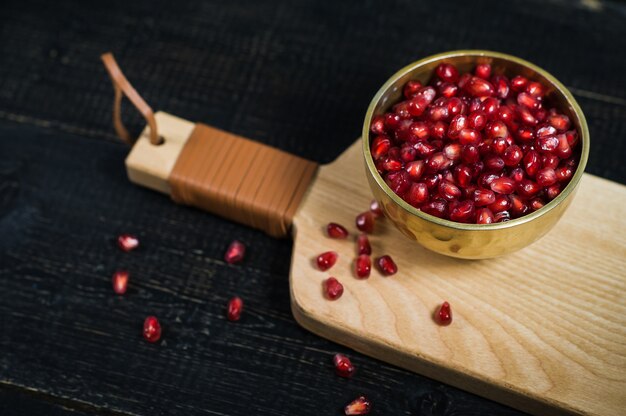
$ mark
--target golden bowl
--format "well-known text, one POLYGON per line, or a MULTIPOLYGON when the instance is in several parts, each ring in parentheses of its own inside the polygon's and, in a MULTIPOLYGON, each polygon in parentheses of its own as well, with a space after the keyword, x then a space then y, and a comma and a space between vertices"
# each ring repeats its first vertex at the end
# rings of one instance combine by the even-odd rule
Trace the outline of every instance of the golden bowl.
POLYGON ((380 89, 374 97, 367 111, 363 128, 363 147, 368 181, 375 197, 380 203, 387 217, 404 235, 430 250, 453 257, 468 259, 480 259, 491 258, 514 252, 538 240, 552 228, 563 214, 571 202, 582 177, 588 157, 590 141, 588 127, 581 108, 566 87, 546 71, 522 59, 501 53, 481 50, 459 50, 434 55, 410 64, 393 75, 380 89), (429 82, 436 67, 443 62, 454 64, 461 73, 473 70, 475 65, 481 63, 491 63, 494 74, 504 74, 510 78, 516 75, 522 75, 547 87, 546 101, 568 116, 580 136, 579 147, 580 156, 578 165, 570 182, 557 197, 538 210, 522 217, 505 222, 489 224, 465 224, 435 217, 416 209, 394 193, 376 170, 370 151, 370 125, 373 117, 384 113, 401 99, 403 85, 410 80, 418 80, 424 84, 429 82))

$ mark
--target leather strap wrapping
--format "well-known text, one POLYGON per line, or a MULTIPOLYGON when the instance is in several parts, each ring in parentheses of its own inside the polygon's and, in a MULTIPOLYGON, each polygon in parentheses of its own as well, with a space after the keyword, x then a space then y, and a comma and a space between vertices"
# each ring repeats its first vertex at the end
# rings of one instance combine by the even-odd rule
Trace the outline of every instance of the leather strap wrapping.
POLYGON ((198 123, 181 152, 169 177, 172 199, 178 203, 197 207, 229 219, 263 230, 273 237, 284 237, 288 235, 294 215, 317 170, 318 164, 282 151, 206 125, 198 123))

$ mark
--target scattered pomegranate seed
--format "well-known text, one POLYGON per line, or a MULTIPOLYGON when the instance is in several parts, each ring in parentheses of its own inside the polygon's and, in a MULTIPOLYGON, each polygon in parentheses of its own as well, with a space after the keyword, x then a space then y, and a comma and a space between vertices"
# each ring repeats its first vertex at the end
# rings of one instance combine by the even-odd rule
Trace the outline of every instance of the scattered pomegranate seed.
POLYGON ((344 412, 346 416, 353 416, 364 415, 369 414, 372 406, 370 400, 365 396, 360 396, 344 407, 344 412))
POLYGON ((370 233, 373 231, 375 221, 374 216, 371 211, 367 211, 360 214, 356 217, 356 226, 359 230, 363 232, 370 233))
POLYGON ((336 223, 335 223, 330 222, 327 226, 327 231, 328 235, 330 238, 339 239, 345 239, 347 238, 349 234, 345 227, 336 223))
POLYGON ((357 258, 355 262, 355 268, 357 277, 363 279, 370 277, 371 267, 371 260, 369 255, 365 254, 360 254, 357 258))
POLYGON ((333 356, 333 361, 335 369, 337 375, 346 378, 352 377, 355 371, 355 368, 350 359, 346 355, 338 353, 333 356))
POLYGON ((227 319, 232 322, 240 320, 243 309, 243 300, 239 297, 234 297, 229 300, 227 307, 227 319))
POLYGON ((224 256, 224 260, 229 264, 235 264, 241 262, 244 258, 246 248, 244 244, 237 240, 233 240, 230 244, 224 256))
POLYGON ((452 313, 450 305, 446 300, 438 307, 434 315, 434 319, 436 323, 442 326, 448 326, 452 321, 452 313))
POLYGON ((135 249, 139 246, 139 241, 137 237, 133 235, 129 234, 122 234, 117 237, 117 244, 119 248, 125 252, 129 252, 135 249))
POLYGON ((145 340, 152 343, 156 343, 160 339, 162 330, 160 324, 158 320, 155 316, 149 316, 145 318, 143 326, 143 336, 145 340))
POLYGON ((397 271, 397 266, 393 260, 389 255, 385 255, 378 258, 377 263, 380 270, 383 275, 388 276, 395 274, 397 271))
POLYGON ((328 251, 321 254, 317 257, 317 265, 320 270, 325 271, 331 268, 336 262, 338 258, 338 253, 334 251, 328 251))
POLYGON ((382 209, 378 201, 376 200, 372 200, 370 204, 370 210, 374 216, 376 218, 380 218, 384 216, 383 210, 382 209))
POLYGON ((331 300, 335 300, 342 296, 344 290, 343 286, 337 279, 333 277, 329 277, 329 278, 325 280, 323 284, 326 296, 331 300))
POLYGON ((113 275, 112 279, 112 283, 113 289, 115 293, 121 295, 126 293, 129 277, 129 272, 125 270, 117 270, 113 275))
POLYGON ((438 65, 429 86, 412 80, 404 86, 402 99, 387 113, 373 118, 371 126, 373 140, 371 150, 378 171, 391 189, 408 203, 427 214, 455 221, 482 223, 507 221, 535 211, 557 196, 573 177, 577 162, 579 136, 567 115, 547 106, 545 85, 521 76, 509 77, 499 74, 493 76, 490 64, 479 64, 470 72, 462 74, 450 63, 438 65))
POLYGON ((370 255, 372 250, 371 251, 371 246, 369 240, 369 239, 366 234, 360 234, 357 238, 357 251, 359 255, 363 254, 370 255))

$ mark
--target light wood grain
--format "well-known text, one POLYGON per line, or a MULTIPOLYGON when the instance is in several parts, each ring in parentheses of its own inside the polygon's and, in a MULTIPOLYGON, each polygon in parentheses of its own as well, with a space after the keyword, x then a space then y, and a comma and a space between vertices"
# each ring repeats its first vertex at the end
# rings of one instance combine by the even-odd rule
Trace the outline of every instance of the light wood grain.
POLYGON ((356 230, 353 217, 369 206, 371 195, 366 180, 358 141, 333 163, 322 167, 316 180, 295 218, 295 239, 290 279, 293 312, 299 323, 313 332, 372 356, 535 414, 565 414, 624 415, 626 409, 626 187, 589 175, 585 176, 572 206, 557 225, 547 236, 520 252, 498 259, 475 261, 458 260, 429 252, 404 237, 389 222, 379 221, 372 237, 373 257, 390 253, 400 268, 396 276, 383 277, 375 269, 368 280, 356 280, 353 270, 356 230), (322 283, 330 274, 336 277, 344 284, 345 293, 338 301, 327 301, 322 295, 322 283), (444 300, 450 301, 455 321, 448 327, 438 327, 431 319, 433 311, 444 300), (312 260, 326 249, 339 252, 339 262, 328 272, 317 271, 312 260), (349 240, 330 240, 322 229, 331 220, 347 225, 352 234, 349 240))

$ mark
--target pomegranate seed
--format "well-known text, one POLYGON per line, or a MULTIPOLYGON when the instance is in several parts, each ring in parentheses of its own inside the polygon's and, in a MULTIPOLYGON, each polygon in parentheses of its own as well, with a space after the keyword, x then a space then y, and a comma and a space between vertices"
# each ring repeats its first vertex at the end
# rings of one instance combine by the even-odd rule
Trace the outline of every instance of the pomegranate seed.
POLYGON ((339 224, 331 222, 327 226, 327 231, 328 235, 330 238, 339 239, 345 239, 347 238, 349 234, 345 227, 339 224))
POLYGON ((359 396, 347 405, 346 405, 344 409, 345 416, 352 416, 365 415, 370 413, 372 405, 368 398, 365 396, 359 396))
POLYGON ((527 85, 526 89, 527 93, 534 97, 541 97, 545 94, 545 90, 542 84, 541 84, 537 82, 531 82, 527 85))
POLYGON ((415 148, 408 144, 406 144, 402 146, 400 153, 400 158, 402 162, 407 163, 408 163, 415 160, 417 153, 415 149, 415 148))
POLYGON ((542 208, 544 206, 544 202, 539 198, 535 198, 530 201, 530 206, 531 210, 535 211, 542 208))
POLYGON ((559 161, 560 161, 558 156, 554 154, 545 154, 543 155, 542 156, 542 163, 544 168, 548 168, 555 169, 558 167, 559 161))
POLYGON ((494 222, 494 214, 487 208, 481 208, 476 211, 476 219, 477 217, 476 223, 479 224, 490 224, 494 222))
POLYGON ((435 312, 434 317, 435 322, 441 326, 446 326, 452 323, 452 313, 450 305, 446 300, 439 306, 435 312))
POLYGON ((473 202, 469 200, 464 200, 459 203, 453 208, 450 211, 450 218, 452 221, 463 222, 461 223, 473 222, 475 218, 475 207, 473 202))
POLYGON ((533 141, 535 137, 535 133, 533 129, 531 127, 523 126, 516 131, 516 135, 519 140, 523 142, 529 142, 533 141))
POLYGON ((419 142, 413 145, 420 157, 425 158, 429 156, 434 153, 436 149, 431 145, 423 142, 419 142))
POLYGON ((455 143, 450 143, 444 147, 443 152, 447 159, 454 161, 459 160, 461 156, 461 154, 463 147, 461 144, 455 143))
POLYGON ((530 210, 529 206, 517 195, 510 195, 509 198, 511 202, 511 207, 510 211, 513 217, 517 218, 527 214, 530 210))
POLYGON ((229 300, 227 307, 227 319, 232 322, 239 321, 243 310, 243 302, 241 298, 237 297, 234 297, 229 300))
POLYGON ((370 255, 371 253, 371 246, 368 238, 366 234, 360 234, 357 238, 357 245, 358 253, 359 255, 364 254, 370 255))
POLYGON ((417 160, 406 164, 405 169, 412 181, 416 181, 421 178, 423 174, 425 169, 425 165, 423 160, 417 160))
POLYGON ((468 127, 468 120, 466 116, 462 114, 457 114, 459 115, 454 116, 450 122, 447 132, 448 138, 454 139, 458 138, 460 131, 468 127))
POLYGON ((526 93, 521 93, 517 96, 517 100, 518 104, 532 110, 538 109, 540 105, 540 102, 538 98, 526 93))
POLYGON ((475 72, 474 72, 476 76, 481 78, 487 80, 490 78, 491 74, 491 65, 489 64, 478 64, 475 68, 475 72))
POLYGON ((510 89, 508 80, 505 76, 501 75, 495 75, 491 81, 494 86, 496 90, 496 96, 504 101, 509 95, 510 89))
POLYGON ((405 195, 405 199, 411 206, 418 207, 422 204, 427 201, 429 197, 428 188, 426 184, 422 182, 418 182, 412 184, 410 188, 405 195))
POLYGON ((325 271, 333 267, 336 262, 338 258, 338 253, 334 251, 328 251, 321 254, 317 257, 317 265, 320 270, 325 271))
POLYGON ((403 89, 403 94, 405 98, 409 99, 411 98, 423 87, 420 81, 414 80, 410 80, 412 81, 408 81, 405 85, 403 89))
POLYGON ((347 356, 343 354, 338 353, 333 356, 333 362, 335 369, 337 375, 341 377, 348 378, 352 377, 355 372, 355 368, 351 361, 347 356))
POLYGON ((384 124, 386 129, 389 130, 395 130, 399 126, 401 119, 401 118, 398 114, 388 113, 384 116, 384 124))
POLYGON ((397 271, 397 267, 395 263, 389 255, 385 255, 378 258, 377 263, 378 267, 383 275, 388 276, 395 274, 397 271))
POLYGON ((494 221, 497 222, 504 222, 509 221, 511 217, 509 212, 507 211, 503 211, 496 213, 494 216, 494 221))
POLYGON ((129 252, 135 249, 139 246, 139 242, 138 238, 133 235, 129 234, 122 234, 117 237, 117 244, 120 249, 125 252, 129 252))
POLYGON ((149 316, 145 318, 143 326, 143 336, 145 340, 152 343, 156 343, 160 339, 162 331, 161 326, 158 320, 155 316, 149 316))
POLYGON ((444 180, 440 183, 439 188, 439 193, 444 199, 451 200, 458 199, 461 195, 461 190, 456 186, 450 182, 444 180))
POLYGON ((572 150, 569 144, 566 134, 559 134, 557 137, 559 143, 555 153, 558 157, 562 159, 566 159, 570 157, 572 154, 572 150))
POLYGON ((436 122, 429 125, 429 130, 431 135, 434 139, 438 139, 441 140, 445 137, 448 126, 445 122, 441 121, 436 122))
POLYGON ((523 161, 525 170, 529 177, 535 177, 542 165, 542 161, 541 161, 540 156, 536 151, 530 150, 524 157, 523 161))
POLYGON ((357 277, 362 279, 370 277, 371 265, 371 260, 369 254, 360 254, 357 258, 355 262, 355 268, 357 277))
POLYGON ((464 89, 469 81, 472 77, 473 76, 469 73, 466 73, 460 76, 457 85, 460 87, 458 88, 464 89))
POLYGON ((408 173, 404 172, 392 172, 388 174, 386 178, 386 182, 393 191, 398 195, 402 195, 408 190, 410 186, 410 182, 408 177, 408 173))
POLYGON ((475 130, 480 131, 485 128, 487 121, 487 115, 482 111, 475 111, 470 113, 468 117, 468 127, 475 130))
POLYGON ((514 121, 516 117, 516 113, 515 112, 511 107, 507 106, 502 106, 498 109, 497 118, 498 119, 502 121, 508 126, 512 126, 513 122, 514 121))
POLYGON ((497 115, 500 104, 499 105, 499 100, 493 97, 489 97, 482 101, 481 108, 484 113, 488 119, 494 119, 497 115))
POLYGON ((542 151, 540 152, 550 153, 555 151, 559 145, 559 139, 555 136, 541 136, 536 141, 536 146, 537 150, 542 151))
POLYGON ((461 157, 463 161, 464 162, 469 164, 478 162, 480 157, 477 147, 472 145, 466 145, 465 147, 464 145, 462 152, 461 157))
POLYGON ((371 149, 371 153, 374 160, 378 160, 385 156, 391 147, 391 142, 389 138, 381 135, 376 137, 372 143, 371 149))
POLYGON ((510 88, 517 92, 524 91, 526 88, 528 84, 528 79, 522 76, 516 76, 510 80, 510 88))
POLYGON ((529 109, 523 106, 518 106, 517 108, 517 112, 522 122, 528 125, 533 125, 537 124, 537 120, 533 115, 529 109))
POLYGON ((541 186, 535 182, 527 179, 524 179, 517 183, 517 191, 522 197, 529 198, 534 196, 538 194, 541 190, 541 186))
POLYGON ((376 218, 380 218, 384 216, 381 206, 377 200, 372 200, 370 204, 370 211, 374 216, 376 218))
POLYGON ((469 186, 471 181, 473 177, 473 173, 471 168, 467 166, 463 165, 458 165, 454 170, 454 177, 457 183, 461 188, 465 189, 469 186))
POLYGON ((557 182, 557 176, 555 170, 550 168, 544 168, 539 171, 536 176, 537 183, 543 187, 547 187, 552 185, 557 182))
POLYGON ((474 201, 476 206, 480 207, 484 206, 489 205, 495 202, 496 196, 494 192, 490 190, 484 189, 477 189, 474 193, 474 201))
POLYGON ((443 96, 449 98, 451 98, 457 95, 459 90, 458 86, 452 83, 444 82, 439 87, 439 93, 443 96))
POLYGON ((423 177, 423 181, 426 185, 429 190, 431 190, 437 188, 441 180, 441 175, 439 174, 429 174, 431 175, 426 175, 423 177))
POLYGON ((546 195, 550 200, 554 199, 560 193, 561 189, 561 185, 557 183, 550 186, 545 189, 546 195))
POLYGON ((114 292, 119 295, 126 294, 129 277, 129 272, 125 270, 118 270, 113 274, 112 279, 112 284, 114 292))
POLYGON ((334 277, 330 277, 324 281, 324 287, 327 298, 331 300, 335 300, 341 297, 344 289, 342 284, 334 277))
POLYGON ((436 68, 435 73, 441 80, 452 83, 458 81, 459 75, 458 71, 455 66, 446 63, 442 63, 436 68))
POLYGON ((444 218, 447 215, 448 209, 446 201, 441 199, 436 199, 438 200, 431 201, 421 206, 420 209, 427 214, 440 218, 444 218))
POLYGON ((465 89, 471 96, 478 97, 482 97, 491 96, 495 94, 495 89, 490 82, 480 78, 473 76, 468 82, 465 87, 465 89))
POLYGON ((510 209, 511 204, 509 198, 505 195, 497 195, 496 198, 495 202, 489 205, 488 208, 495 214, 505 211, 509 209, 510 209))
POLYGON ((501 178, 494 179, 490 186, 493 191, 500 194, 512 194, 516 187, 516 182, 511 179, 507 177, 499 177, 501 178))
POLYGON ((447 105, 448 113, 450 117, 453 117, 457 115, 462 114, 465 108, 465 105, 462 100, 456 97, 453 97, 448 100, 447 105))
POLYGON ((491 156, 487 156, 484 160, 485 168, 490 171, 497 172, 501 171, 504 168, 505 164, 504 160, 498 156, 494 155, 489 155, 491 156))
POLYGON ((477 144, 481 138, 481 134, 477 130, 466 128, 459 131, 458 138, 460 143, 464 145, 473 144, 477 144))
POLYGON ((241 262, 244 258, 246 248, 244 244, 237 240, 233 240, 230 244, 224 256, 224 260, 229 264, 235 264, 241 262))
POLYGON ((569 180, 570 180, 573 175, 574 169, 568 166, 563 166, 556 169, 555 172, 557 179, 560 182, 565 182, 569 180))
POLYGON ((507 147, 504 153, 502 158, 505 165, 510 167, 517 166, 522 159, 523 158, 523 154, 519 146, 515 145, 507 147))
POLYGON ((374 216, 369 210, 360 214, 356 218, 356 226, 359 230, 363 232, 370 233, 373 231, 374 225, 375 219, 374 221, 374 216))
POLYGON ((379 135, 383 134, 385 131, 385 126, 384 117, 379 115, 380 116, 375 116, 372 120, 370 127, 370 131, 374 134, 379 135))
POLYGON ((577 145, 578 141, 578 134, 577 132, 572 130, 573 131, 567 131, 565 134, 569 144, 570 144, 570 147, 574 147, 577 145))

